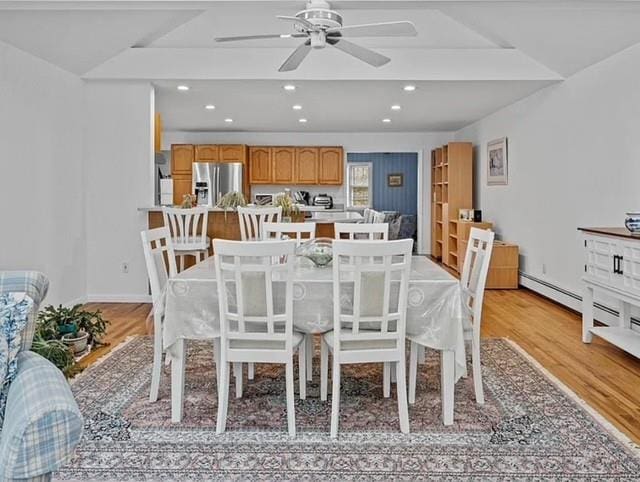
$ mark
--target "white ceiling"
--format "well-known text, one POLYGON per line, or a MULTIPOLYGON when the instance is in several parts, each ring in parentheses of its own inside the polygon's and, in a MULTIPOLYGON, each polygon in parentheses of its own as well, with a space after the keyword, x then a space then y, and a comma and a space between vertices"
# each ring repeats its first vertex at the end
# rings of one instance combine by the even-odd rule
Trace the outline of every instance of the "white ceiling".
POLYGON ((277 68, 299 41, 288 39, 217 45, 212 39, 217 36, 290 32, 292 27, 274 16, 291 15, 304 7, 304 1, 278 0, 131 0, 0 0, 0 39, 86 79, 145 79, 157 84, 157 105, 168 129, 288 131, 415 131, 456 129, 552 83, 557 82, 640 41, 640 0, 341 0, 331 4, 343 15, 345 24, 400 20, 413 20, 419 33, 415 38, 357 39, 357 43, 374 49, 392 58, 392 62, 377 70, 333 49, 311 53, 297 72, 280 74, 277 68), (287 80, 301 86, 295 96, 309 122, 303 126, 296 121, 299 115, 291 110, 292 99, 280 87, 287 80), (420 88, 408 98, 398 87, 409 80, 420 88), (175 90, 178 81, 193 86, 186 95, 175 90), (389 113, 390 104, 402 103, 402 111, 389 113), (218 108, 212 112, 202 109, 205 103, 215 103, 218 108), (236 119, 232 125, 220 123, 227 115, 236 119), (389 116, 394 122, 382 125, 380 119, 389 116))
POLYGON ((178 81, 156 81, 156 109, 162 113, 164 127, 168 130, 188 130, 199 131, 222 130, 324 132, 344 131, 349 132, 371 132, 450 131, 459 129, 473 120, 482 118, 501 107, 509 104, 550 83, 546 81, 416 82, 416 91, 407 93, 403 89, 404 82, 394 81, 295 81, 296 89, 293 93, 282 89, 285 82, 274 80, 249 80, 245 81, 191 81, 187 92, 177 91, 178 81), (391 111, 393 103, 402 106, 400 111, 391 111), (214 110, 204 109, 207 104, 216 105, 214 110), (294 104, 302 105, 302 110, 292 110, 294 104), (224 122, 225 117, 235 121, 231 125, 224 122), (299 118, 307 118, 307 124, 298 123, 299 118), (383 118, 391 118, 391 123, 382 123, 383 118))

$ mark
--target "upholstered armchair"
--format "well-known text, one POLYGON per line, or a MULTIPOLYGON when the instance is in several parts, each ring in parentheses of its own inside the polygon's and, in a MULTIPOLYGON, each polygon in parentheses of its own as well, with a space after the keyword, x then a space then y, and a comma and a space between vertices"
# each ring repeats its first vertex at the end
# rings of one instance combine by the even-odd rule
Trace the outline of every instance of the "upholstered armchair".
POLYGON ((29 350, 34 336, 38 307, 46 295, 49 281, 41 272, 9 272, 0 272, 0 294, 11 293, 25 293, 33 302, 28 318, 27 325, 21 333, 21 346, 17 357, 18 363, 17 374, 9 386, 3 422, 0 426, 0 481, 50 481, 51 474, 70 458, 82 435, 83 420, 68 384, 63 375, 51 362, 29 350))

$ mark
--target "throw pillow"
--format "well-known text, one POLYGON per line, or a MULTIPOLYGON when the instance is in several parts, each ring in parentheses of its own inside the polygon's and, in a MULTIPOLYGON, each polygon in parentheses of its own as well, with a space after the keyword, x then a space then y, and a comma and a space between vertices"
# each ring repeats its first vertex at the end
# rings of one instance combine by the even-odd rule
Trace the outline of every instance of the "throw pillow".
POLYGON ((2 425, 8 392, 9 386, 17 374, 17 356, 20 350, 21 342, 21 333, 27 325, 29 314, 33 305, 32 300, 25 296, 17 297, 13 294, 9 293, 0 295, 0 426, 2 425))

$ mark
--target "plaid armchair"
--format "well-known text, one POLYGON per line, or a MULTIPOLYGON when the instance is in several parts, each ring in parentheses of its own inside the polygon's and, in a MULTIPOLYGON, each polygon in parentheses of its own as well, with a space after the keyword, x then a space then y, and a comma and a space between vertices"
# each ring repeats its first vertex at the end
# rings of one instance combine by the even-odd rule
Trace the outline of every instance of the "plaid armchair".
POLYGON ((3 425, 0 426, 0 481, 50 481, 51 474, 70 458, 82 435, 83 420, 68 384, 61 372, 47 360, 29 350, 34 334, 38 308, 48 291, 48 280, 41 272, 0 272, 0 293, 26 293, 34 302, 26 327, 21 334, 21 350, 18 356, 18 372, 9 389, 3 425))

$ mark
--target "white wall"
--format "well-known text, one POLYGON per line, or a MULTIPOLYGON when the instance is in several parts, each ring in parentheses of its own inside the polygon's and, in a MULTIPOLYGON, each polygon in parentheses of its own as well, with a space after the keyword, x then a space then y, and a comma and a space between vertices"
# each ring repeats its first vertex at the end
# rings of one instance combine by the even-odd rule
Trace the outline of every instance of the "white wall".
POLYGON ((478 145, 476 159, 476 183, 477 201, 485 219, 494 222, 501 237, 519 244, 524 260, 522 271, 575 293, 580 293, 580 278, 583 271, 582 252, 577 226, 622 226, 627 211, 640 209, 640 87, 640 45, 636 45, 569 78, 565 82, 547 88, 484 119, 457 132, 456 139, 472 141, 478 145), (509 148, 509 186, 486 186, 486 145, 488 140, 508 136, 509 148))
POLYGON ((86 168, 85 188, 87 195, 87 292, 90 300, 105 301, 132 301, 147 300, 147 278, 139 232, 146 227, 146 215, 138 211, 139 207, 151 205, 153 198, 153 130, 154 100, 152 86, 146 82, 87 82, 85 88, 85 144, 84 161, 86 168), (128 273, 123 273, 122 263, 129 263, 128 273))
MULTIPOLYGON (((422 219, 422 252, 427 252, 430 248, 430 213, 429 203, 430 189, 430 153, 432 149, 450 141, 453 137, 453 133, 446 132, 424 133, 352 133, 334 132, 330 133, 270 132, 193 132, 171 131, 163 133, 163 149, 169 149, 172 143, 235 143, 251 145, 342 145, 346 152, 419 152, 421 175, 417 189, 421 195, 421 208, 418 213, 422 219)), ((323 189, 335 197, 335 202, 344 203, 344 194, 342 190, 323 189)), ((256 187, 254 192, 270 192, 269 190, 256 187)))
POLYGON ((86 292, 86 248, 84 236, 84 204, 82 144, 82 82, 79 78, 0 41, 0 270, 40 270, 50 278, 50 291, 45 303, 68 303, 83 299, 86 292))

